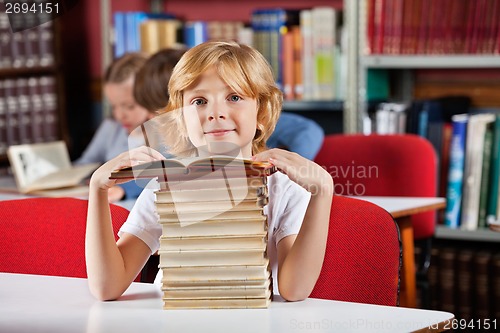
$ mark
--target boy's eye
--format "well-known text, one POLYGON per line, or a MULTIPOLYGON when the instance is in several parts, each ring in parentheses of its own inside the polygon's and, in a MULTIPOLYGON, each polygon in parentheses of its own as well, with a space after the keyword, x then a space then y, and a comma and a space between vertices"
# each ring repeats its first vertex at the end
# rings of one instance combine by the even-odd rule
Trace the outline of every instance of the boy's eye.
POLYGON ((230 101, 232 102, 236 102, 242 99, 241 98, 241 97, 237 95, 231 95, 229 98, 230 101))
POLYGON ((206 104, 206 101, 205 100, 198 98, 200 99, 196 99, 192 101, 192 104, 195 105, 201 105, 206 104))

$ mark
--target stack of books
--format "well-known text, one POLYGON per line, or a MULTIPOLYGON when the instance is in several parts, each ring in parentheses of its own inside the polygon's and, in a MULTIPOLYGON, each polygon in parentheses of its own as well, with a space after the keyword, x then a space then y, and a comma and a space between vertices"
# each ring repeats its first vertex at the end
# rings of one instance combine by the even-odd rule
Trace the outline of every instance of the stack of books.
POLYGON ((156 192, 156 207, 163 233, 160 242, 160 268, 163 272, 162 287, 164 309, 181 308, 264 308, 268 306, 272 297, 272 282, 269 260, 267 256, 267 219, 263 212, 263 207, 268 203, 267 178, 275 169, 271 164, 224 157, 213 157, 188 161, 185 165, 179 161, 168 160, 150 163, 133 168, 123 169, 113 173, 112 178, 141 178, 158 177, 161 189, 156 192))

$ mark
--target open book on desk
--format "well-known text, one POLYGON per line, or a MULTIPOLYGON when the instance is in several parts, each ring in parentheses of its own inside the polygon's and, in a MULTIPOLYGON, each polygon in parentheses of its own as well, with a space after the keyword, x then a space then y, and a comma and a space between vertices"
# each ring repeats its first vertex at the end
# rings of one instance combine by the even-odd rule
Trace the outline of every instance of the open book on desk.
POLYGON ((154 178, 158 177, 158 182, 184 181, 201 180, 219 178, 240 178, 269 176, 278 169, 268 162, 256 161, 226 156, 212 156, 208 157, 197 157, 182 159, 169 159, 144 163, 132 167, 128 167, 113 171, 109 179, 129 179, 154 178))
POLYGON ((72 196, 85 195, 88 190, 87 186, 80 186, 83 180, 88 177, 100 164, 93 164, 72 166, 70 160, 66 144, 62 141, 46 143, 29 144, 10 146, 8 150, 8 157, 16 182, 17 187, 19 192, 24 193, 36 194, 46 196, 72 196))

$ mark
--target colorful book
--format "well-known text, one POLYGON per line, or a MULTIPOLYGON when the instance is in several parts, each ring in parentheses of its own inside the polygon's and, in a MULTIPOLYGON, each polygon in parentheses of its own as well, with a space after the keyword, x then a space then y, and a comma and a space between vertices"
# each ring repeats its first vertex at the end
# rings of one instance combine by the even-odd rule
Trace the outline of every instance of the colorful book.
POLYGON ((484 139, 487 126, 495 120, 495 114, 476 114, 470 116, 467 131, 467 137, 464 174, 462 210, 461 223, 461 228, 465 230, 476 230, 478 227, 479 209, 480 191, 482 170, 484 143, 484 139))
POLYGON ((500 214, 498 214, 499 203, 500 197, 499 193, 500 191, 500 115, 496 115, 496 119, 494 124, 491 157, 490 179, 489 184, 488 194, 487 213, 487 220, 491 221, 500 220, 500 214))
POLYGON ((453 130, 451 142, 447 193, 446 197, 447 201, 445 212, 445 225, 451 228, 458 228, 460 222, 462 195, 463 176, 465 159, 466 136, 467 132, 467 124, 469 116, 466 114, 452 116, 452 124, 453 130))
POLYGON ((488 192, 488 188, 490 181, 490 176, 491 154, 492 147, 493 133, 492 125, 491 123, 487 125, 485 134, 484 135, 484 143, 482 159, 482 168, 480 186, 479 208, 478 221, 478 228, 486 228, 488 192))

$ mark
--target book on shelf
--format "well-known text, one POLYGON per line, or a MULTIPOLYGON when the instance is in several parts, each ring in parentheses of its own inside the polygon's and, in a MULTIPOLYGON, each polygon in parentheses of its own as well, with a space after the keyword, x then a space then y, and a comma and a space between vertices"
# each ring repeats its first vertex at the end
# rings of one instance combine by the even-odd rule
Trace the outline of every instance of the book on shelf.
POLYGON ((468 320, 473 319, 473 295, 471 286, 474 286, 474 265, 473 267, 474 252, 468 248, 458 251, 456 260, 457 292, 457 298, 456 300, 459 305, 456 310, 458 318, 468 320))
POLYGON ((371 54, 494 54, 498 48, 498 19, 500 11, 498 2, 485 0, 469 1, 396 0, 368 0, 362 8, 367 24, 364 33, 367 39, 365 52, 371 54))
POLYGON ((456 252, 453 248, 447 247, 439 249, 439 263, 438 261, 439 269, 439 278, 440 302, 439 306, 442 311, 455 312, 455 308, 456 300, 457 296, 455 290, 456 283, 455 281, 456 277, 455 272, 456 272, 455 268, 456 252))
POLYGON ((493 133, 493 141, 491 155, 490 180, 488 191, 487 208, 487 221, 500 221, 500 152, 500 114, 497 114, 494 124, 493 133))
POLYGON ((492 294, 490 290, 491 281, 490 264, 492 254, 488 251, 481 250, 476 252, 474 259, 474 276, 475 278, 473 290, 474 296, 475 311, 474 318, 483 319, 490 318, 490 295, 492 294))
POLYGON ((496 254, 492 256, 491 263, 491 275, 493 279, 491 284, 492 288, 491 293, 491 298, 492 296, 491 302, 492 306, 490 318, 500 318, 500 253, 496 253, 496 254))
POLYGON ((467 124, 470 116, 466 114, 456 115, 452 117, 452 124, 453 130, 450 149, 450 157, 448 179, 447 193, 446 195, 447 201, 445 211, 445 225, 451 228, 458 228, 460 224, 462 194, 464 175, 465 151, 467 132, 467 124))
POLYGON ((92 164, 76 166, 72 166, 70 160, 66 144, 62 141, 54 142, 9 146, 8 156, 19 192, 24 193, 33 193, 51 195, 49 190, 56 189, 60 194, 63 188, 68 188, 73 194, 76 187, 98 167, 98 164, 92 164))
POLYGON ((470 116, 468 123, 464 173, 462 211, 461 222, 461 228, 465 230, 475 230, 478 228, 479 208, 482 169, 483 163, 484 139, 487 126, 495 120, 495 114, 476 114, 470 116))
POLYGON ((484 142, 482 158, 482 168, 480 181, 479 200, 478 227, 479 228, 485 228, 487 218, 488 186, 490 182, 490 170, 491 160, 493 133, 493 122, 486 125, 484 136, 484 142))

